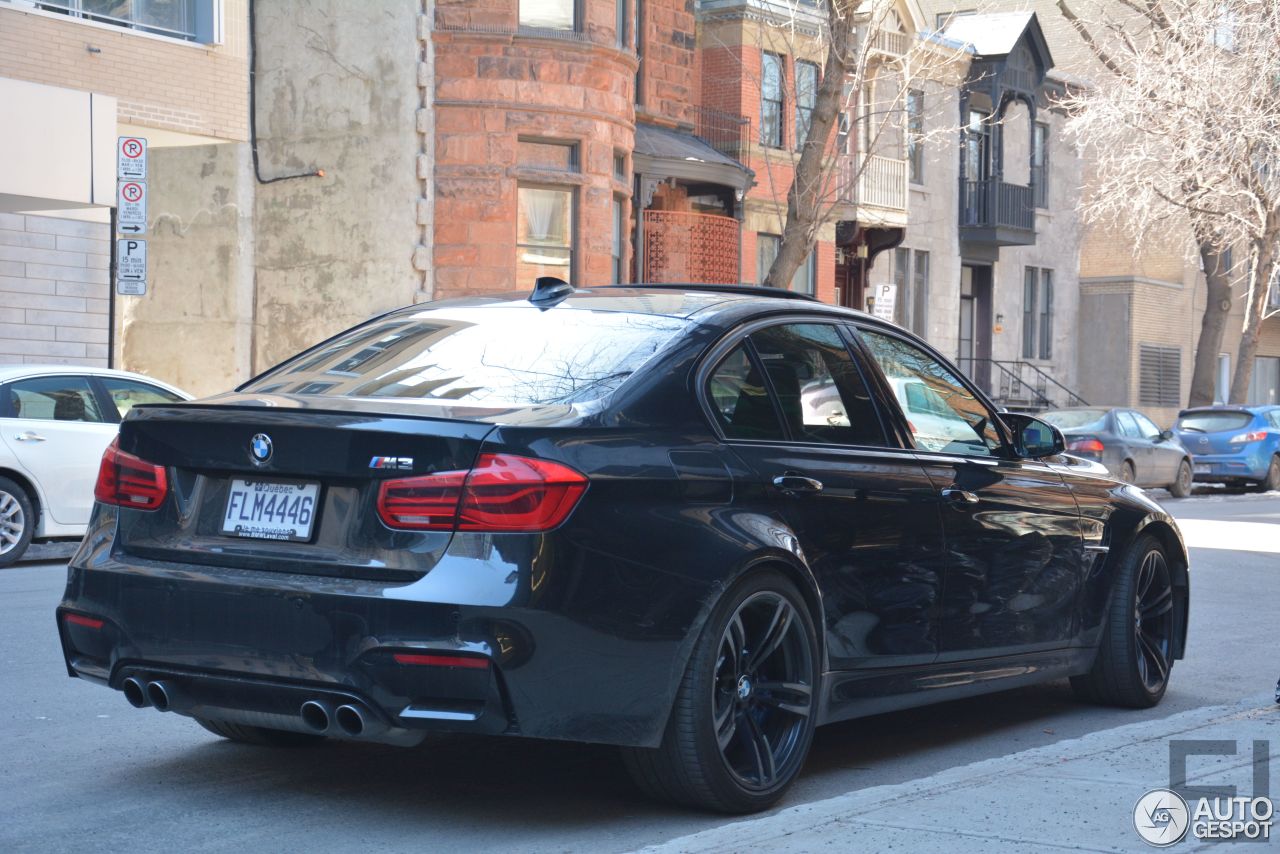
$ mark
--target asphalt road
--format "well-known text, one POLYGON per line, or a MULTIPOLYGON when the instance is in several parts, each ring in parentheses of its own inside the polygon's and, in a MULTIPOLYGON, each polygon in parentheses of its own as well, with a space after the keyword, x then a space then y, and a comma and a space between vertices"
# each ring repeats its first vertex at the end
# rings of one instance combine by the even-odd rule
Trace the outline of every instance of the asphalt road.
MULTIPOLYGON (((722 825, 722 818, 650 804, 636 795, 611 749, 510 739, 445 738, 411 750, 340 742, 294 752, 228 744, 178 716, 131 709, 120 695, 65 676, 52 617, 64 578, 62 562, 46 561, 0 571, 0 851, 166 850, 611 852, 631 850, 722 825)), ((971 763, 1268 692, 1280 674, 1275 638, 1280 597, 1280 496, 1211 494, 1164 502, 1181 521, 1193 546, 1193 605, 1189 654, 1174 670, 1172 684, 1161 707, 1141 712, 1095 708, 1075 702, 1065 682, 825 727, 819 731, 806 770, 782 805, 795 806, 867 787, 907 783, 971 763)))

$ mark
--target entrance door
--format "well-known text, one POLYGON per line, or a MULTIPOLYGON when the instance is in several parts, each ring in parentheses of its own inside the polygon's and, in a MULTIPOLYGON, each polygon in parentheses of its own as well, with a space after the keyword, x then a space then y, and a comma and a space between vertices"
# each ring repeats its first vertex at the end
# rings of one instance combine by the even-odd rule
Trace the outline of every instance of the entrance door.
POLYGON ((957 364, 962 372, 985 392, 991 394, 991 309, 992 267, 985 265, 963 265, 961 271, 957 364))
POLYGON ((976 306, 973 288, 973 267, 963 266, 961 272, 958 366, 966 376, 973 377, 974 369, 976 314, 976 306))

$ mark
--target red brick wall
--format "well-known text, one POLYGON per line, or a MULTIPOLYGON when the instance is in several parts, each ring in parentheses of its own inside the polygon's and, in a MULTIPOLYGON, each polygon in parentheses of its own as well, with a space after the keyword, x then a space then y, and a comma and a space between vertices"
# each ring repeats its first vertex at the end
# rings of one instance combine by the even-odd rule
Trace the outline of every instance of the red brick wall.
MULTIPOLYGON (((696 36, 693 0, 645 0, 641 51, 643 55, 639 117, 660 123, 694 123, 694 107, 698 94, 695 44, 696 36)), ((606 4, 612 9, 612 2, 606 4)))

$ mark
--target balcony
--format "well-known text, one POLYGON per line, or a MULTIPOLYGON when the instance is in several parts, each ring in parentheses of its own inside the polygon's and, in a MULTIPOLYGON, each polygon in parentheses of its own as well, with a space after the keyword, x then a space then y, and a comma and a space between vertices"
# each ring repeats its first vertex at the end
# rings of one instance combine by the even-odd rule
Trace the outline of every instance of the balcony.
POLYGON ((705 107, 697 107, 695 110, 696 134, 716 150, 741 162, 746 161, 752 137, 750 118, 705 107))
POLYGON ((848 217, 865 226, 905 227, 907 223, 908 193, 908 161, 875 155, 863 158, 856 156, 841 156, 838 161, 837 188, 840 203, 856 208, 848 217))
POLYGON ((1035 211, 1032 187, 1011 184, 995 179, 961 181, 960 187, 960 237, 963 242, 974 244, 985 244, 995 247, 1010 245, 1031 245, 1035 243, 1035 211))
POLYGON ((891 58, 900 58, 906 54, 910 45, 910 37, 907 33, 882 29, 878 29, 872 37, 871 50, 891 58))
POLYGON ((643 273, 640 280, 651 283, 694 283, 717 284, 739 282, 740 222, 732 217, 687 212, 647 210, 643 213, 643 273))

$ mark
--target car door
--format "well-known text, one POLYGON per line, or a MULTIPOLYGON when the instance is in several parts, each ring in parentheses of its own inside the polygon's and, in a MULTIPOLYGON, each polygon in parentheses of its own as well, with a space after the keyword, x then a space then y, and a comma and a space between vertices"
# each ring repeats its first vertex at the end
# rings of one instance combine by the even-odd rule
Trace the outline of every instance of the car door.
POLYGON ((1134 484, 1141 486, 1158 485, 1160 476, 1155 458, 1153 442, 1145 437, 1137 419, 1138 413, 1128 410, 1117 410, 1116 420, 1128 451, 1128 456, 1134 467, 1134 484))
MULTIPOLYGON (((907 387, 894 378, 923 381, 944 404, 950 426, 945 435, 955 437, 940 445, 937 437, 917 444, 916 454, 930 476, 941 511, 948 561, 943 603, 940 661, 976 658, 1065 646, 1077 632, 1077 601, 1082 581, 1083 553, 1076 501, 1062 477, 1048 463, 1015 457, 994 411, 944 360, 910 340, 889 331, 863 327, 858 335, 894 390, 907 387)), ((908 403, 899 398, 899 404, 905 412, 908 403)))
POLYGON ((45 509, 56 523, 64 525, 87 525, 94 498, 94 486, 102 454, 117 430, 115 417, 105 417, 89 378, 81 375, 53 375, 15 380, 0 388, 4 417, 0 418, 0 435, 18 464, 38 485, 48 505, 45 509))
POLYGON ((1140 412, 1133 411, 1133 415, 1143 439, 1150 443, 1152 458, 1151 484, 1161 486, 1171 484, 1176 480, 1178 469, 1185 456, 1185 451, 1171 432, 1168 437, 1156 424, 1140 412))
POLYGON ((798 320, 742 330, 744 338, 720 345, 731 349, 717 362, 707 381, 707 395, 725 441, 757 479, 739 498, 761 501, 782 515, 820 588, 829 668, 835 670, 930 663, 937 657, 944 560, 939 514, 931 481, 910 450, 888 440, 860 369, 847 348, 841 329, 832 323, 798 320))

